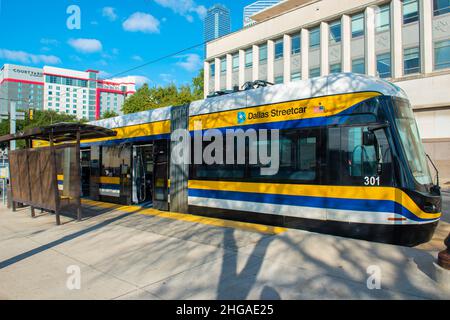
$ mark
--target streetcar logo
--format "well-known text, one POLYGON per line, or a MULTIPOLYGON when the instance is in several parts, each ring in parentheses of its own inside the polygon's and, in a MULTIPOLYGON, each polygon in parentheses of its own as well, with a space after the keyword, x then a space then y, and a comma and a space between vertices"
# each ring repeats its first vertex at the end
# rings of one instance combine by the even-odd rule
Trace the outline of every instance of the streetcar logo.
POLYGON ((246 120, 246 113, 244 112, 238 112, 237 116, 237 120, 238 124, 241 124, 245 122, 246 120))

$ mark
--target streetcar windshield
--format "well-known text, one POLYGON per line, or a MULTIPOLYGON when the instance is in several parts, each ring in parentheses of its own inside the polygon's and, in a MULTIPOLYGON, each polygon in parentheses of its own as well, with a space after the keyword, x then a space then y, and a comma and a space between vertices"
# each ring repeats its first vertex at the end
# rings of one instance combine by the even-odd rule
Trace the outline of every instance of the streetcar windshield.
POLYGON ((400 138, 411 170, 414 177, 420 184, 427 185, 432 183, 432 180, 426 156, 420 137, 417 125, 411 108, 408 102, 404 100, 399 100, 395 100, 395 119, 397 127, 399 131, 400 138))

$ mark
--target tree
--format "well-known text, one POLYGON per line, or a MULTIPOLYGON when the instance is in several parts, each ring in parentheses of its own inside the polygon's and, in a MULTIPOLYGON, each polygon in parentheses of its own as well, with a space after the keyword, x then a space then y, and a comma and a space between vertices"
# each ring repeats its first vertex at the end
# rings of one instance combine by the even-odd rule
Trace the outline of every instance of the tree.
MULTIPOLYGON (((58 113, 52 110, 35 110, 32 121, 31 119, 30 121, 28 112, 26 111, 25 120, 16 120, 16 131, 21 132, 38 127, 48 126, 52 124, 61 123, 86 122, 86 120, 79 121, 76 117, 77 116, 64 113, 58 113)), ((10 120, 2 120, 0 123, 0 136, 6 135, 10 133, 10 120)), ((23 141, 18 141, 17 146, 19 148, 23 147, 24 145, 23 141)))
POLYGON ((151 109, 151 94, 149 89, 148 84, 144 84, 141 88, 137 90, 135 94, 128 98, 125 102, 122 108, 123 112, 127 114, 146 110, 151 109))
POLYGON ((201 69, 199 73, 196 77, 192 79, 193 95, 195 99, 193 100, 200 100, 204 98, 204 69, 201 69))
POLYGON ((132 96, 128 98, 123 106, 122 111, 126 114, 139 112, 157 108, 187 104, 193 101, 203 99, 203 82, 204 72, 202 69, 197 76, 193 78, 191 84, 182 85, 178 87, 173 83, 163 86, 158 86, 151 88, 146 84, 142 87, 132 96))
POLYGON ((114 111, 106 110, 108 111, 105 111, 102 115, 101 119, 105 119, 112 118, 120 116, 114 111))

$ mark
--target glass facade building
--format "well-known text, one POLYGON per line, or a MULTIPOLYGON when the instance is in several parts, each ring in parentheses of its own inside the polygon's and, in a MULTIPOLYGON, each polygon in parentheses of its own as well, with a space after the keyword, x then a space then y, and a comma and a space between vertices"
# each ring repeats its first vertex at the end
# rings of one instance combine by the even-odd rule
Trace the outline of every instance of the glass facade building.
POLYGON ((281 0, 260 0, 262 1, 257 1, 245 7, 244 6, 243 19, 244 27, 250 26, 256 22, 250 18, 254 15, 281 2, 281 0))
POLYGON ((207 10, 207 14, 204 21, 204 41, 208 42, 221 37, 230 33, 231 31, 231 24, 230 11, 224 5, 217 4, 207 10))

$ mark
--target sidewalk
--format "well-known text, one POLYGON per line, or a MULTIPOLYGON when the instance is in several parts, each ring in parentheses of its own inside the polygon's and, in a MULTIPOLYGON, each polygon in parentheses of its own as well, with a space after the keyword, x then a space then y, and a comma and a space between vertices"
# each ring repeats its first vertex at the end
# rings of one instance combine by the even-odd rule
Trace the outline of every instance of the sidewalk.
POLYGON ((44 215, 32 220, 27 209, 14 213, 0 207, 0 298, 7 299, 441 299, 450 299, 450 293, 442 292, 433 279, 433 264, 438 252, 368 242, 312 233, 298 230, 274 230, 256 226, 242 224, 218 226, 201 219, 197 222, 147 213, 143 211, 129 212, 114 206, 94 207, 90 204, 90 209, 99 213, 78 224, 65 217, 63 226, 55 227, 53 216, 44 215), (67 290, 67 268, 74 265, 81 267, 81 290, 67 290), (381 269, 381 290, 368 290, 366 283, 368 278, 367 269, 371 265, 381 269))

